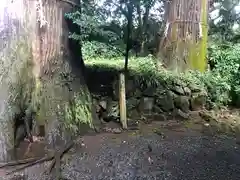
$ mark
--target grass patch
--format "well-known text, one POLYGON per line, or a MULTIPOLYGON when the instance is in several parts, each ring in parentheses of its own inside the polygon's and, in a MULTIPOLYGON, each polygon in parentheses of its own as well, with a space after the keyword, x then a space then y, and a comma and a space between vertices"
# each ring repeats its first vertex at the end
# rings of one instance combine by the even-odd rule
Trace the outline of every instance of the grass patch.
MULTIPOLYGON (((130 76, 139 84, 146 87, 153 86, 151 87, 165 86, 169 85, 176 84, 184 86, 192 85, 199 88, 203 88, 204 86, 203 84, 195 74, 200 74, 196 72, 178 73, 172 72, 167 70, 163 68, 157 68, 157 60, 152 57, 148 57, 140 58, 131 57, 129 60, 129 65, 128 67, 130 76)), ((108 72, 115 73, 116 76, 119 71, 123 69, 124 65, 124 58, 120 58, 122 57, 108 59, 99 57, 100 58, 88 59, 85 62, 86 66, 93 72, 108 72)))
MULTIPOLYGON (((167 88, 175 84, 185 87, 187 86, 191 89, 197 89, 203 92, 206 92, 207 97, 207 101, 210 107, 214 107, 225 106, 231 104, 232 99, 231 95, 233 90, 230 80, 224 76, 218 71, 206 71, 205 73, 201 73, 196 71, 188 71, 184 73, 178 73, 167 70, 163 68, 157 68, 157 59, 150 56, 141 58, 131 57, 129 60, 129 70, 130 78, 134 80, 141 88, 145 89, 148 87, 152 87, 156 88, 161 86, 165 86, 167 88)), ((98 57, 96 58, 92 58, 85 61, 88 70, 95 73, 105 72, 112 73, 113 76, 117 76, 119 71, 123 69, 124 65, 124 58, 120 57, 110 58, 98 57)), ((107 76, 102 78, 108 78, 107 76)))

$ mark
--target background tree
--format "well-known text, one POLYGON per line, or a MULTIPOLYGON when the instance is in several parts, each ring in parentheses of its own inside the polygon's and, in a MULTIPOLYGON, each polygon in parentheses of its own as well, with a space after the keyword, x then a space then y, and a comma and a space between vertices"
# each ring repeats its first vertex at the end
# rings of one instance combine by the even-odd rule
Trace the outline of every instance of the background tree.
MULTIPOLYGON (((80 20, 77 14, 80 12, 70 13, 72 14, 67 16, 80 26, 81 26, 84 31, 80 37, 84 39, 84 43, 93 42, 90 44, 97 43, 105 43, 104 47, 109 48, 116 52, 117 55, 124 54, 126 48, 127 42, 127 22, 125 10, 128 1, 103 0, 102 3, 97 3, 99 2, 89 4, 89 3, 84 1, 83 16, 80 20), (91 10, 88 11, 89 6, 91 6, 91 10)), ((155 54, 158 41, 159 31, 161 24, 161 19, 163 12, 162 4, 160 0, 157 1, 139 0, 132 1, 133 5, 133 23, 131 42, 130 48, 132 53, 138 56, 145 56, 149 54, 155 54)), ((97 52, 102 52, 105 50, 101 46, 97 52)), ((78 39, 81 38, 75 33, 73 38, 78 39)))
POLYGON ((239 40, 239 25, 238 27, 240 16, 240 12, 235 10, 237 9, 236 8, 239 4, 239 0, 230 1, 228 0, 220 1, 216 0, 213 6, 212 10, 212 14, 216 14, 210 19, 209 24, 210 28, 209 35, 216 40, 227 41, 231 41, 238 42, 239 40), (236 27, 234 30, 234 26, 236 27))

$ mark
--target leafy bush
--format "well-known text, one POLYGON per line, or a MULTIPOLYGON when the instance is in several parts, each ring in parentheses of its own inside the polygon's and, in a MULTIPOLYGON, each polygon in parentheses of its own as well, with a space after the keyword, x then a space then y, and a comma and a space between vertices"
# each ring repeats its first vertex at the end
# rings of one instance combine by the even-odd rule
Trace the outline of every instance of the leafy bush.
MULTIPOLYGON (((239 69, 240 59, 240 45, 231 46, 229 47, 217 45, 215 44, 210 47, 209 59, 215 64, 214 68, 210 71, 203 73, 198 72, 194 71, 190 71, 183 73, 179 74, 163 69, 157 69, 156 59, 150 56, 141 58, 130 57, 129 61, 129 65, 130 75, 135 78, 139 85, 146 87, 147 86, 151 86, 155 87, 159 85, 164 85, 171 84, 177 81, 177 83, 188 84, 194 85, 200 87, 203 91, 207 92, 208 101, 211 106, 216 106, 229 105, 232 103, 236 105, 240 100, 240 73, 239 69)), ((94 58, 86 58, 86 65, 93 67, 96 71, 107 70, 116 71, 116 72, 124 67, 124 58, 122 57, 107 58, 99 56, 94 58)))
MULTIPOLYGON (((163 68, 159 68, 159 62, 157 65, 157 59, 150 55, 147 57, 130 57, 128 66, 129 72, 130 77, 138 84, 141 89, 145 89, 148 87, 170 86, 174 83, 185 85, 192 84, 193 86, 195 85, 201 88, 202 85, 198 78, 194 76, 193 72, 178 74, 167 70, 163 68)), ((86 63, 91 72, 110 72, 114 72, 115 75, 117 75, 119 71, 123 69, 125 61, 124 62, 124 57, 117 57, 109 59, 101 57, 93 58, 86 59, 85 63, 86 63)))
POLYGON ((121 53, 121 51, 120 49, 110 45, 105 44, 107 43, 102 43, 95 41, 91 41, 93 42, 85 42, 82 47, 82 50, 84 58, 87 59, 95 58, 100 57, 108 58, 113 58, 120 57, 121 53))
MULTIPOLYGON (((130 75, 131 76, 140 84, 144 86, 156 86, 156 84, 162 83, 161 79, 162 77, 166 77, 166 75, 162 76, 159 76, 159 74, 164 74, 166 70, 162 69, 162 71, 157 72, 156 64, 156 60, 151 56, 147 56, 149 57, 144 57, 138 58, 134 57, 130 57, 128 67, 130 75)), ((96 71, 116 71, 116 73, 124 68, 124 65, 125 61, 124 57, 117 57, 108 59, 103 57, 98 57, 94 58, 90 58, 85 60, 85 63, 96 71)))
POLYGON ((211 73, 211 79, 207 84, 206 82, 207 86, 211 89, 213 100, 219 103, 228 104, 231 102, 236 105, 240 99, 239 100, 240 94, 240 44, 231 45, 221 45, 213 44, 210 48, 209 58, 210 62, 214 62, 214 66, 211 73))

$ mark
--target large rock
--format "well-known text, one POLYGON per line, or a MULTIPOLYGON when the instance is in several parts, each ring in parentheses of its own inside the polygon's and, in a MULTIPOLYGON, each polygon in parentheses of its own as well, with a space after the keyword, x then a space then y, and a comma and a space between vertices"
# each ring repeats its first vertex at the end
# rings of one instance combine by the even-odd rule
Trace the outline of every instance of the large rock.
POLYGON ((206 104, 206 100, 207 96, 206 93, 202 92, 197 92, 199 93, 194 92, 196 93, 192 93, 191 99, 190 102, 190 106, 192 111, 195 111, 203 109, 206 104))
POLYGON ((139 99, 143 96, 141 90, 139 88, 135 88, 137 89, 133 92, 133 97, 135 98, 139 98, 139 99))
POLYGON ((144 112, 148 113, 151 113, 153 110, 154 102, 154 98, 152 97, 142 97, 140 101, 139 108, 140 111, 146 113, 144 112))
POLYGON ((201 87, 195 84, 189 84, 188 86, 190 90, 194 93, 198 93, 202 91, 201 87))
POLYGON ((99 101, 99 104, 102 108, 106 110, 107 108, 107 100, 105 99, 103 99, 99 101))
POLYGON ((161 93, 163 94, 158 94, 155 100, 156 101, 156 105, 163 110, 167 112, 170 111, 172 111, 174 109, 174 105, 173 94, 171 91, 167 91, 165 92, 161 93))
POLYGON ((188 113, 184 112, 183 111, 179 109, 175 109, 173 113, 175 119, 180 120, 189 120, 190 116, 188 113))
POLYGON ((132 119, 139 119, 141 115, 141 112, 137 110, 139 109, 131 109, 133 110, 128 110, 127 112, 127 116, 132 119))
POLYGON ((126 100, 126 102, 127 110, 130 111, 134 109, 137 109, 140 103, 140 99, 133 97, 132 97, 126 100))
POLYGON ((180 86, 178 85, 172 85, 170 88, 173 92, 179 95, 185 95, 184 89, 180 86))
POLYGON ((187 87, 185 87, 183 88, 186 96, 191 96, 191 89, 187 87))
POLYGON ((190 106, 189 97, 187 96, 177 96, 176 98, 175 96, 174 103, 176 108, 180 109, 184 112, 188 112, 190 110, 190 106))
POLYGON ((148 97, 154 97, 154 96, 156 92, 156 88, 150 87, 146 88, 143 92, 143 96, 148 97))
POLYGON ((155 104, 153 108, 153 112, 157 114, 163 113, 163 110, 155 104))
POLYGON ((118 119, 119 119, 120 112, 119 109, 119 105, 118 101, 112 101, 108 103, 107 112, 107 116, 110 117, 115 120, 118 119))
MULTIPOLYGON (((137 111, 140 101, 139 99, 133 97, 129 99, 128 98, 126 102, 127 110, 127 115, 130 116, 138 116, 138 112, 137 111)), ((117 101, 108 101, 107 114, 108 114, 107 116, 112 118, 114 120, 119 119, 120 115, 119 102, 117 101)))

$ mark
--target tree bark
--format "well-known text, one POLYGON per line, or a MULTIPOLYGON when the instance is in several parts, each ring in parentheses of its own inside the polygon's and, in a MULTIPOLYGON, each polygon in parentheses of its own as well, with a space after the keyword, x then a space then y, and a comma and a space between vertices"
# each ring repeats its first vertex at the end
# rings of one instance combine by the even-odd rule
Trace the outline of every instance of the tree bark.
POLYGON ((37 121, 45 125, 46 131, 46 139, 51 148, 64 143, 73 136, 73 132, 78 133, 82 123, 88 124, 91 127, 95 127, 99 124, 94 124, 96 116, 91 97, 83 76, 82 71, 83 62, 78 53, 71 50, 77 50, 79 44, 69 40, 68 35, 69 28, 64 18, 64 14, 73 10, 72 4, 77 3, 77 0, 72 0, 68 3, 58 0, 35 1, 23 0, 18 0, 11 3, 14 13, 14 8, 18 8, 18 12, 15 18, 10 12, 5 12, 4 26, 3 31, 0 36, 6 40, 2 45, 0 55, 4 58, 0 58, 1 65, 0 68, 0 77, 2 80, 0 86, 0 104, 1 110, 0 117, 1 121, 0 132, 0 160, 7 160, 8 156, 7 150, 12 147, 12 121, 14 114, 18 112, 21 105, 25 105, 37 111, 37 121), (22 94, 20 94, 20 87, 22 94))
POLYGON ((206 67, 206 61, 205 59, 206 55, 206 51, 207 37, 206 39, 207 31, 207 24, 204 22, 207 21, 207 1, 198 0, 192 1, 181 1, 174 0, 170 1, 166 1, 165 6, 165 17, 166 25, 163 36, 160 43, 159 50, 159 57, 163 56, 163 63, 169 70, 173 70, 179 72, 183 72, 187 70, 192 69, 201 71, 205 71, 206 67))
MULTIPOLYGON (((84 123, 88 124, 93 128, 93 122, 92 120, 95 113, 91 103, 92 101, 91 96, 85 82, 82 72, 84 63, 81 57, 80 46, 79 44, 74 42, 68 38, 69 28, 64 18, 65 13, 71 12, 73 8, 71 4, 64 1, 57 1, 59 0, 52 1, 48 0, 43 4, 42 9, 46 22, 45 27, 41 28, 37 27, 35 32, 36 36, 36 43, 38 47, 33 45, 33 50, 37 56, 36 55, 35 61, 36 72, 35 78, 38 79, 39 77, 42 85, 42 106, 42 114, 41 118, 45 117, 47 121, 47 130, 46 128, 48 142, 54 146, 58 140, 66 140, 66 131, 61 131, 63 125, 72 131, 78 132, 81 124, 84 123), (65 112, 62 110, 67 109, 65 112)), ((79 2, 78 0, 71 0, 75 4, 79 2)))
POLYGON ((144 12, 145 12, 142 16, 141 9, 141 4, 139 0, 136 4, 136 5, 138 24, 138 36, 140 43, 140 54, 141 56, 145 56, 146 54, 146 47, 145 47, 147 43, 146 44, 147 36, 146 38, 147 30, 147 25, 149 18, 150 11, 153 6, 155 5, 156 1, 157 0, 153 0, 146 3, 147 4, 142 5, 144 8, 144 12))

